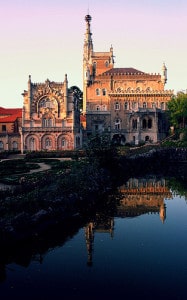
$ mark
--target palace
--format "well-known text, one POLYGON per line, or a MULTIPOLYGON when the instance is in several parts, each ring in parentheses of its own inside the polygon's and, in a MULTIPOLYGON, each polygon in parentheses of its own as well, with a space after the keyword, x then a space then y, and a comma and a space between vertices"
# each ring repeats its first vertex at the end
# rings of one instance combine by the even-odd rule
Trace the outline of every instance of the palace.
POLYGON ((10 109, 0 108, 0 151, 11 150, 27 151, 54 150, 69 150, 82 148, 82 142, 83 136, 85 140, 96 133, 102 134, 106 134, 117 144, 133 144, 137 145, 143 142, 158 142, 166 137, 168 130, 168 124, 166 116, 167 103, 173 95, 173 91, 164 89, 167 79, 167 69, 164 63, 161 74, 150 74, 143 72, 131 67, 125 68, 114 68, 114 62, 113 47, 111 46, 108 52, 95 52, 93 46, 91 27, 91 16, 87 14, 85 18, 86 24, 86 30, 83 49, 83 110, 81 115, 79 108, 79 98, 74 89, 68 87, 67 75, 65 75, 64 81, 60 83, 47 80, 43 83, 33 83, 30 75, 28 82, 28 90, 22 93, 23 99, 23 109, 10 109))
POLYGON ((86 26, 86 30, 84 43, 83 62, 83 112, 86 116, 86 126, 87 136, 97 133, 104 133, 109 134, 112 140, 117 143, 123 144, 127 143, 138 144, 143 141, 157 142, 165 138, 168 130, 168 125, 166 117, 167 102, 172 98, 173 91, 164 90, 165 83, 167 82, 167 69, 164 63, 162 69, 162 74, 148 74, 130 67, 126 68, 114 68, 114 59, 113 50, 112 46, 108 52, 94 52, 93 45, 91 27, 91 15, 85 16, 86 26))

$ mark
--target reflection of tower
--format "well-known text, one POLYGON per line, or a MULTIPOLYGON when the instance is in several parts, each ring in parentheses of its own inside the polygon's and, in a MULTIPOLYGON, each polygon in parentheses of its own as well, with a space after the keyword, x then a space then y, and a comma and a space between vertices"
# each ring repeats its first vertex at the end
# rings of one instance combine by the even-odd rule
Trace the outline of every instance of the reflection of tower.
POLYGON ((98 214, 96 217, 98 219, 93 222, 90 222, 85 228, 85 234, 87 251, 88 255, 87 264, 88 266, 92 266, 93 262, 92 260, 93 256, 94 238, 94 234, 95 232, 100 233, 109 233, 111 237, 112 238, 113 238, 114 228, 114 219, 109 217, 108 219, 106 216, 106 220, 104 217, 104 219, 102 218, 103 216, 98 214))
POLYGON ((166 219, 166 206, 164 202, 163 202, 160 207, 160 218, 162 222, 163 224, 166 219))
POLYGON ((94 234, 93 225, 95 225, 91 222, 86 226, 85 231, 86 244, 88 256, 87 264, 88 266, 92 266, 92 256, 93 250, 94 234))

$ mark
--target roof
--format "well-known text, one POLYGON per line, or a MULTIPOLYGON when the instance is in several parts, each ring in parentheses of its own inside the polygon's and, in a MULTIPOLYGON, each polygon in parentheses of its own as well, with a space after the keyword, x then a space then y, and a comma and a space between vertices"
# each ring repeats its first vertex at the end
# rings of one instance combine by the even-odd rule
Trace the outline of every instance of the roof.
POLYGON ((0 107, 0 123, 4 123, 13 122, 18 118, 22 118, 22 109, 20 108, 6 108, 0 107))
POLYGON ((104 74, 108 75, 112 74, 110 75, 115 74, 126 74, 124 75, 131 74, 147 74, 143 72, 133 68, 113 68, 103 73, 104 74))

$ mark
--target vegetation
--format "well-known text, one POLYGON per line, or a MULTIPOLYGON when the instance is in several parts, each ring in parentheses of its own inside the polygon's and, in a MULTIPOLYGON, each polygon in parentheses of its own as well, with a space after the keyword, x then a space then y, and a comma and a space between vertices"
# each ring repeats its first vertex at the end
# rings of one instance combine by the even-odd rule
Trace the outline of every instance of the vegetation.
POLYGON ((175 131, 178 135, 182 132, 183 132, 183 139, 186 140, 187 140, 187 94, 182 92, 181 92, 176 95, 177 96, 174 95, 171 100, 171 101, 168 102, 169 116, 170 122, 172 126, 173 126, 175 131))

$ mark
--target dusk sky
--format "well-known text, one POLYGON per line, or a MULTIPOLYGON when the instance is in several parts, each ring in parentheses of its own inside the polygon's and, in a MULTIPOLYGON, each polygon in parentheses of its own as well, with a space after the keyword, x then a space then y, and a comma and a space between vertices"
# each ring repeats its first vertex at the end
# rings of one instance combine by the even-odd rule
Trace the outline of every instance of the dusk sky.
POLYGON ((182 0, 111 0, 6 0, 0 0, 0 37, 1 41, 0 52, 0 107, 22 107, 23 103, 22 92, 27 89, 28 76, 31 75, 32 82, 44 82, 47 78, 51 81, 63 82, 66 72, 68 77, 69 87, 76 84, 82 91, 82 64, 85 23, 84 17, 88 12, 92 17, 91 26, 93 42, 95 51, 109 51, 112 44, 115 57, 115 67, 131 67, 147 73, 160 73, 164 61, 168 70, 168 81, 164 89, 171 89, 175 92, 187 89, 187 0, 182 0))

